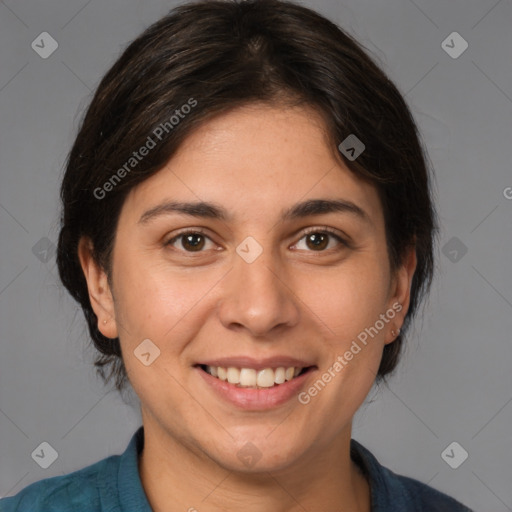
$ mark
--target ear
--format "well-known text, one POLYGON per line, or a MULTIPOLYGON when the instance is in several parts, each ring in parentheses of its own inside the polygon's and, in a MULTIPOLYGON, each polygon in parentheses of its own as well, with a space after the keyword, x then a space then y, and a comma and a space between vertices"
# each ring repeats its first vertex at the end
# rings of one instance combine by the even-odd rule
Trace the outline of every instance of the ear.
POLYGON ((93 245, 89 238, 83 236, 78 243, 78 254, 81 266, 85 276, 89 294, 90 303, 96 315, 98 324, 98 330, 105 336, 109 338, 114 338, 118 337, 118 331, 115 318, 115 312, 113 296, 110 289, 106 272, 101 267, 95 260, 93 256, 93 245))
POLYGON ((390 292, 391 298, 387 306, 397 312, 393 319, 388 324, 388 331, 387 329, 385 344, 391 343, 396 339, 397 335, 396 331, 402 327, 406 315, 409 307, 412 281, 417 264, 416 250, 415 243, 406 250, 401 266, 396 271, 393 277, 390 292), (392 331, 395 331, 393 335, 392 331))

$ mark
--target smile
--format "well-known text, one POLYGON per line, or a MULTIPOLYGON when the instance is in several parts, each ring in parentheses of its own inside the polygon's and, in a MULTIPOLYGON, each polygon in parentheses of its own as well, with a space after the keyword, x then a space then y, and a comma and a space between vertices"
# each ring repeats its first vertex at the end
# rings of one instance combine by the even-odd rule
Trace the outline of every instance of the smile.
POLYGON ((208 390, 223 401, 239 409, 249 411, 263 411, 276 408, 290 401, 304 389, 317 367, 313 366, 278 366, 274 368, 255 364, 259 368, 197 364, 194 367, 202 381, 206 384, 208 390))
POLYGON ((201 369, 216 378, 242 388, 252 388, 256 389, 265 388, 269 388, 280 385, 297 377, 308 370, 308 368, 289 366, 291 367, 265 368, 258 370, 251 368, 226 367, 205 365, 200 365, 201 369))

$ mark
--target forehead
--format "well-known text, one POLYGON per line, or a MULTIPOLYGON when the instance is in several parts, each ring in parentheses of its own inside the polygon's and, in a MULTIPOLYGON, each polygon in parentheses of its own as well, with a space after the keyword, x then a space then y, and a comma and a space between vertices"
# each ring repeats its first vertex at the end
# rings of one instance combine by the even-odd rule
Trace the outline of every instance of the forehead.
POLYGON ((127 197, 124 209, 133 217, 142 215, 147 208, 169 200, 194 202, 205 201, 224 205, 225 209, 236 212, 241 221, 263 217, 277 216, 292 205, 309 198, 343 198, 361 206, 377 225, 383 216, 376 188, 353 174, 336 155, 337 148, 331 146, 321 116, 311 108, 282 108, 261 104, 253 104, 220 115, 202 124, 190 134, 164 168, 134 188, 127 197))

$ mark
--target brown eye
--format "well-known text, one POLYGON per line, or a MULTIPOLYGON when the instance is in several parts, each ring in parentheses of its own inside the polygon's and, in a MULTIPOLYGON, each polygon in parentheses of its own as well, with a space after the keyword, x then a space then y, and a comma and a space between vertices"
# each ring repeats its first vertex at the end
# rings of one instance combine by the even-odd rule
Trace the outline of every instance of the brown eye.
POLYGON ((316 228, 308 231, 301 239, 297 245, 304 239, 306 247, 308 250, 316 252, 324 252, 328 247, 331 239, 337 240, 338 244, 334 249, 341 249, 348 246, 348 243, 341 237, 331 230, 326 228, 321 229, 316 228))
POLYGON ((182 244, 183 248, 187 249, 187 251, 190 246, 192 251, 199 251, 203 248, 205 244, 203 235, 195 233, 193 234, 189 234, 182 237, 182 244))
POLYGON ((206 242, 209 238, 201 232, 193 231, 188 231, 180 234, 174 237, 168 241, 165 245, 174 246, 174 248, 180 250, 182 249, 186 252, 201 252, 205 246, 206 242), (176 242, 181 239, 180 246, 175 246, 176 242))
POLYGON ((307 246, 316 250, 319 249, 321 250, 326 248, 328 244, 329 239, 329 235, 322 233, 313 233, 306 235, 306 242, 307 246))

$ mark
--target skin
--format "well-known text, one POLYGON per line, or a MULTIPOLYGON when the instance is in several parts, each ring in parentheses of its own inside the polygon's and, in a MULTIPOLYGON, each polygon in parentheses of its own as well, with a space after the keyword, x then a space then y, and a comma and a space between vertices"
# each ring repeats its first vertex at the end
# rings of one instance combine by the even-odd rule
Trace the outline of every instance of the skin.
POLYGON ((411 281, 417 263, 412 247, 397 272, 391 273, 386 246, 384 217, 376 189, 350 172, 328 142, 321 120, 314 110, 255 104, 217 116, 193 132, 163 169, 130 191, 122 209, 114 244, 112 285, 92 257, 89 240, 81 239, 79 254, 100 331, 107 337, 119 337, 129 378, 140 399, 146 443, 138 464, 141 480, 152 508, 158 512, 243 510, 250 512, 321 510, 327 512, 370 511, 370 487, 349 455, 352 419, 373 385, 385 345, 395 339, 391 332, 401 326, 409 304, 411 281), (312 360, 318 369, 309 376, 305 389, 315 382, 350 346, 353 340, 397 302, 403 309, 305 406, 293 398, 277 408, 260 412, 242 410, 216 396, 192 366, 202 359, 235 355, 262 357, 285 355, 312 360), (177 201, 211 201, 223 206, 234 217, 229 222, 170 213, 139 224, 142 213, 170 198, 177 201), (370 224, 349 213, 330 213, 282 222, 281 211, 304 199, 350 199, 368 213, 370 224), (320 250, 308 241, 303 229, 312 227, 319 234, 326 225, 350 242, 348 247, 330 236, 320 250), (150 366, 143 366, 133 351, 147 337, 160 348, 161 354, 150 366), (202 252, 196 253, 183 237, 166 246, 181 228, 204 229, 202 252), (249 265, 235 250, 248 235, 256 239, 264 251, 249 265), (262 455, 256 464, 248 469, 236 454, 250 440, 262 455))

